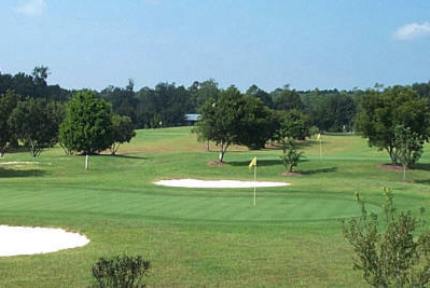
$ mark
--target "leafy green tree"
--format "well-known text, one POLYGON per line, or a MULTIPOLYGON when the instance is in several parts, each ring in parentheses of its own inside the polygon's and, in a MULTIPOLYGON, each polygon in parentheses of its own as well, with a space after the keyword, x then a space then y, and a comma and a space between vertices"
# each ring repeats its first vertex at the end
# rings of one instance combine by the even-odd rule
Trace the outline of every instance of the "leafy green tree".
POLYGON ((249 87, 245 94, 252 97, 255 97, 261 100, 264 105, 270 108, 273 108, 273 100, 270 95, 270 94, 265 91, 261 89, 256 85, 253 85, 249 87))
POLYGON ((274 105, 275 109, 280 110, 288 110, 293 109, 302 110, 304 109, 304 105, 302 101, 299 93, 295 90, 291 90, 287 84, 283 89, 278 89, 272 92, 272 96, 274 99, 274 105))
POLYGON ((415 91, 408 87, 394 86, 396 87, 388 88, 381 92, 374 90, 369 90, 361 100, 361 108, 357 118, 357 128, 368 141, 370 146, 374 146, 381 150, 383 149, 387 151, 393 163, 398 163, 398 150, 396 146, 395 135, 395 127, 401 125, 410 129, 411 133, 415 133, 420 141, 428 141, 430 134, 430 116, 429 107, 426 101, 418 96, 415 91))
POLYGON ((112 117, 112 144, 110 148, 112 155, 115 155, 118 150, 119 146, 123 143, 128 142, 136 135, 132 121, 130 117, 126 116, 122 116, 115 114, 112 117))
POLYGON ((273 135, 275 126, 274 125, 275 119, 272 111, 264 105, 262 101, 256 97, 244 96, 244 104, 242 108, 242 114, 238 124, 237 125, 237 138, 234 144, 244 145, 251 149, 260 149, 264 148, 265 144, 273 135))
POLYGON ((53 113, 45 101, 33 99, 27 99, 29 100, 19 102, 12 112, 9 119, 9 124, 17 137, 23 143, 25 147, 28 147, 33 157, 39 156, 43 149, 54 146, 57 141, 58 133, 58 123, 57 123, 53 113))
POLYGON ((361 90, 355 89, 351 91, 338 91, 337 89, 325 90, 314 89, 300 92, 301 98, 304 105, 304 112, 310 116, 312 124, 318 127, 322 131, 341 132, 352 131, 354 127, 354 121, 357 111, 357 101, 364 92, 361 90))
POLYGON ((395 135, 395 141, 394 139, 397 155, 397 157, 403 168, 403 180, 407 179, 406 178, 406 168, 416 163, 421 156, 423 151, 424 140, 416 133, 411 131, 411 129, 402 125, 399 125, 395 127, 394 137, 395 135))
POLYGON ((5 153, 9 143, 14 135, 12 127, 10 127, 9 118, 13 110, 16 106, 18 101, 18 97, 12 90, 8 90, 5 94, 0 96, 0 157, 3 157, 4 153, 5 153))
POLYGON ((33 70, 32 74, 35 84, 38 85, 42 86, 46 86, 47 84, 46 80, 47 80, 49 72, 49 68, 45 66, 36 66, 33 70))
POLYGON ((293 141, 293 140, 289 139, 287 141, 283 140, 282 145, 283 155, 281 156, 280 157, 283 164, 289 173, 292 173, 294 168, 298 166, 299 162, 303 155, 303 152, 299 151, 297 151, 296 146, 293 141))
POLYGON ((310 134, 309 130, 311 124, 309 116, 302 112, 295 109, 287 111, 277 111, 276 115, 278 123, 279 123, 274 136, 273 135, 274 140, 282 141, 286 138, 290 138, 298 140, 305 140, 310 134))
POLYGON ((375 214, 367 211, 364 203, 357 193, 357 200, 361 210, 361 217, 348 220, 344 222, 343 233, 347 241, 351 244, 355 254, 353 268, 362 272, 364 280, 372 287, 378 288, 385 287, 410 287, 419 288, 429 287, 430 283, 430 231, 417 231, 417 227, 420 222, 410 211, 404 212, 396 213, 393 203, 391 191, 386 189, 385 195, 386 199, 384 207, 385 217, 384 222, 375 214))
POLYGON ((214 102, 218 98, 220 91, 218 84, 215 80, 211 79, 201 82, 195 81, 188 89, 191 99, 191 103, 190 112, 195 112, 199 111, 203 104, 211 98, 214 102))
POLYGON ((151 89, 146 87, 140 90, 137 96, 140 102, 138 108, 139 126, 152 128, 176 126, 185 124, 185 114, 191 111, 191 104, 189 91, 182 86, 175 87, 175 84, 164 83, 160 83, 156 85, 155 89, 151 89))
POLYGON ((205 102, 200 111, 201 117, 195 130, 199 135, 200 139, 206 139, 215 142, 220 148, 219 161, 223 162, 225 153, 230 145, 238 142, 238 130, 240 121, 243 116, 243 108, 245 105, 245 101, 243 95, 234 87, 230 87, 226 90, 221 92, 219 98, 215 101, 211 102, 212 98, 205 102))
POLYGON ((129 79, 128 85, 124 88, 114 87, 115 86, 110 86, 101 91, 100 94, 101 97, 109 101, 112 105, 113 112, 117 114, 130 117, 133 123, 137 125, 137 111, 136 107, 138 106, 138 100, 135 95, 134 88, 134 83, 132 79, 129 79))
POLYGON ((98 153, 111 147, 112 143, 112 118, 111 107, 105 100, 98 98, 94 92, 87 90, 83 90, 74 94, 67 106, 66 112, 66 116, 60 127, 60 141, 67 151, 76 151, 85 155, 98 153))
POLYGON ((220 147, 219 161, 223 162, 225 153, 230 145, 234 144, 243 145, 256 149, 263 147, 265 143, 271 136, 272 132, 270 129, 272 125, 270 117, 272 113, 262 103, 258 98, 244 96, 236 87, 232 86, 221 92, 219 98, 216 100, 209 99, 202 107, 201 111, 201 118, 195 130, 198 134, 201 141, 203 139, 213 141, 220 147))

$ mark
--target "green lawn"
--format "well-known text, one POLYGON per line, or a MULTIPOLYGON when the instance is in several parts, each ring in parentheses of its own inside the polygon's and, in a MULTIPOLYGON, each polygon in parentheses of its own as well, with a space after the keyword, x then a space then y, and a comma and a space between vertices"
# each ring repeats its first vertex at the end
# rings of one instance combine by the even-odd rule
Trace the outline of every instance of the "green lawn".
POLYGON ((417 169, 408 172, 408 182, 402 182, 400 172, 383 170, 380 165, 388 161, 387 154, 368 147, 365 140, 355 136, 323 136, 323 158, 319 160, 319 144, 313 141, 302 144, 306 157, 298 168, 302 176, 284 177, 278 150, 248 151, 242 147, 233 147, 226 155, 227 164, 223 167, 208 167, 208 161, 217 159, 217 151, 207 152, 205 143, 198 143, 188 127, 140 131, 132 143, 121 146, 117 157, 105 156, 90 157, 90 171, 83 170, 84 158, 79 156, 65 156, 60 147, 46 151, 34 161, 28 153, 7 154, 0 161, 0 224, 58 227, 86 234, 92 242, 86 247, 43 255, 0 258, 0 287, 87 287, 91 280, 91 266, 99 257, 122 254, 141 255, 151 261, 152 267, 148 283, 153 287, 365 287, 358 272, 352 270, 352 252, 342 236, 340 219, 359 215, 359 210, 354 200, 354 192, 362 193, 370 210, 380 213, 384 187, 391 187, 395 194, 395 202, 399 207, 416 211, 430 204, 430 153, 425 153, 417 169), (290 181, 291 186, 279 188, 262 188, 257 191, 257 207, 252 207, 252 191, 248 189, 191 189, 159 187, 151 183, 158 179, 177 178, 252 179, 252 173, 246 168, 253 156, 257 156, 259 180, 290 181), (13 161, 31 161, 35 164, 6 164, 13 161))

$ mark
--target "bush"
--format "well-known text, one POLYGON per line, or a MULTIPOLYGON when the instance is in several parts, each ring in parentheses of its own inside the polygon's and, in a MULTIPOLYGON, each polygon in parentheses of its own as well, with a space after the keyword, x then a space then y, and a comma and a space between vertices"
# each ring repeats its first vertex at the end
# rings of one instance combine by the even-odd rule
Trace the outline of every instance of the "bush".
POLYGON ((92 287, 107 288, 141 288, 146 286, 143 281, 145 274, 147 274, 150 267, 150 262, 145 260, 140 256, 130 257, 132 256, 117 256, 110 259, 105 258, 101 258, 92 266, 92 273, 95 278, 97 283, 92 287))
POLYGON ((286 142, 284 140, 282 150, 283 148, 283 154, 281 157, 282 162, 285 167, 289 173, 293 172, 293 168, 297 166, 299 162, 301 157, 303 156, 303 152, 298 152, 294 143, 291 139, 286 142))
POLYGON ((344 235, 347 240, 353 247, 356 257, 354 261, 354 269, 361 271, 364 279, 371 287, 429 287, 430 281, 430 231, 416 231, 417 227, 420 222, 410 211, 404 212, 396 213, 393 204, 391 191, 387 188, 385 192, 386 200, 384 207, 385 221, 381 222, 376 214, 367 212, 364 203, 357 193, 357 200, 361 208, 362 213, 360 218, 355 218, 344 222, 344 235), (380 231, 383 226, 385 231, 380 231))

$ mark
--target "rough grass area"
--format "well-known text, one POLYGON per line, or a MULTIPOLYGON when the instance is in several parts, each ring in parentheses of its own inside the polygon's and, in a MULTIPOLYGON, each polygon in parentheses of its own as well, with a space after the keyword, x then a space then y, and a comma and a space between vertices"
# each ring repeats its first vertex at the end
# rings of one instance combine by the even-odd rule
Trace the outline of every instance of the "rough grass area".
POLYGON ((323 136, 323 156, 319 159, 319 144, 311 140, 301 145, 306 157, 297 168, 300 177, 281 176, 284 171, 279 158, 281 151, 274 149, 250 151, 242 147, 233 147, 234 152, 226 153, 226 164, 222 167, 209 167, 207 162, 217 159, 216 146, 211 144, 213 152, 206 152, 206 143, 198 143, 188 127, 139 131, 132 143, 121 146, 117 156, 113 157, 107 155, 90 157, 90 171, 84 171, 84 156, 65 156, 60 147, 46 151, 37 160, 32 160, 29 153, 6 154, 0 163, 36 161, 38 165, 0 165, 0 224, 34 226, 58 227, 83 233, 91 239, 90 245, 84 247, 46 255, 0 258, 0 287, 87 287, 91 280, 91 267, 99 257, 125 254, 142 256, 151 261, 152 269, 148 280, 151 287, 366 287, 358 272, 352 270, 352 251, 342 237, 340 219, 358 215, 359 211, 354 201, 354 192, 361 192, 371 210, 380 213, 383 199, 383 187, 392 187, 398 207, 416 211, 430 205, 430 151, 428 147, 416 170, 407 171, 408 182, 402 182, 401 171, 388 171, 380 168, 388 159, 387 155, 367 146, 366 141, 357 136, 323 136), (253 176, 247 165, 254 155, 258 157, 258 180, 290 182, 292 186, 257 189, 257 206, 252 208, 252 191, 227 189, 190 189, 155 186, 151 183, 157 179, 176 178, 222 179, 250 180, 253 176))

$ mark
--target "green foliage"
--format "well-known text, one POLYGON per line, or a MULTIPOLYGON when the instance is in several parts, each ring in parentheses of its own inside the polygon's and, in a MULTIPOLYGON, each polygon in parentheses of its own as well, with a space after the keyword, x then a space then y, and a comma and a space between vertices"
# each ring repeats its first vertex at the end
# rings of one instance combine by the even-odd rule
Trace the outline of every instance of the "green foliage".
POLYGON ((110 86, 106 88, 100 92, 100 96, 110 102, 114 113, 124 116, 128 116, 132 121, 133 123, 137 123, 137 109, 139 101, 135 95, 134 88, 134 83, 130 78, 128 85, 124 88, 110 86))
POLYGON ((397 86, 392 88, 388 88, 381 92, 374 90, 370 90, 361 100, 361 108, 357 118, 357 128, 363 135, 363 137, 368 138, 369 145, 378 147, 380 149, 385 149, 388 153, 393 163, 398 163, 398 147, 396 147, 395 134, 395 128, 399 125, 409 128, 411 133, 414 133, 419 141, 428 141, 430 134, 430 114, 429 107, 424 99, 419 98, 415 91, 410 88, 397 86))
POLYGON ((304 110, 311 118, 312 124, 318 127, 321 131, 340 132, 352 131, 354 126, 354 119, 356 115, 357 106, 356 101, 363 93, 363 91, 355 89, 351 91, 338 91, 337 89, 329 90, 320 90, 316 89, 314 90, 304 91, 300 93, 303 102, 305 107, 304 110))
POLYGON ((60 127, 60 142, 67 151, 76 151, 85 154, 91 154, 98 153, 112 146, 112 115, 110 105, 105 101, 96 97, 95 93, 87 90, 76 92, 68 104, 66 113, 66 117, 60 127))
POLYGON ((275 109, 280 110, 292 110, 290 109, 302 110, 304 109, 304 105, 300 97, 300 94, 295 90, 291 90, 287 84, 283 89, 279 89, 279 88, 272 92, 272 96, 274 100, 274 105, 275 109))
POLYGON ((279 126, 275 133, 274 139, 281 141, 286 138, 290 138, 300 140, 305 140, 306 137, 310 136, 310 130, 309 132, 310 124, 310 118, 305 114, 298 110, 295 109, 287 111, 280 111, 276 113, 277 119, 279 126))
POLYGON ((195 81, 188 89, 191 100, 191 107, 189 112, 195 112, 199 111, 202 106, 211 98, 214 102, 218 98, 220 91, 218 87, 218 83, 212 79, 201 82, 195 81))
POLYGON ((343 232, 346 239, 352 246, 356 255, 353 268, 362 271, 363 277, 370 286, 375 287, 427 287, 430 283, 430 231, 420 232, 416 231, 419 221, 410 211, 397 213, 393 205, 393 197, 390 189, 385 189, 386 202, 384 206, 385 218, 383 224, 376 214, 367 211, 364 203, 357 193, 357 200, 361 210, 361 217, 352 219, 344 222, 344 227, 343 232), (386 230, 380 231, 382 226, 386 230))
POLYGON ((254 97, 260 99, 262 103, 266 106, 270 108, 273 108, 274 104, 273 105, 273 100, 269 93, 261 89, 256 85, 253 85, 249 87, 245 94, 248 96, 254 97))
POLYGON ((296 146, 292 140, 288 139, 287 141, 283 141, 283 147, 282 145, 283 154, 284 155, 280 156, 282 162, 287 171, 291 173, 293 170, 298 164, 303 155, 303 152, 301 152, 297 151, 296 146))
POLYGON ((176 126, 185 124, 185 114, 192 110, 189 91, 182 86, 176 86, 175 84, 161 83, 156 85, 155 89, 145 88, 141 89, 137 94, 140 104, 136 106, 138 110, 139 124, 142 127, 155 128, 176 126))
POLYGON ((129 256, 118 256, 109 259, 105 258, 101 258, 92 266, 92 273, 97 283, 94 287, 105 288, 141 288, 146 287, 144 280, 144 276, 147 274, 150 267, 150 262, 145 260, 140 256, 133 257, 129 256))
POLYGON ((403 168, 403 178, 405 181, 406 175, 406 167, 411 166, 416 163, 421 156, 423 151, 424 140, 416 133, 411 131, 411 129, 402 125, 395 126, 394 140, 394 144, 396 148, 397 157, 398 161, 402 164, 403 168))
POLYGON ((6 151, 8 145, 14 136, 13 130, 10 126, 9 119, 11 113, 16 106, 18 101, 18 98, 14 92, 9 89, 5 94, 0 96, 0 157, 2 157, 6 151))
POLYGON ((272 111, 264 105, 260 99, 254 97, 244 96, 243 114, 237 125, 237 138, 235 144, 244 145, 251 149, 259 149, 264 148, 265 144, 272 136, 274 132, 274 124, 275 120, 272 111))
POLYGON ((58 125, 55 114, 51 106, 47 105, 45 101, 32 99, 27 99, 29 100, 19 102, 12 112, 9 119, 9 124, 18 139, 23 143, 25 147, 28 147, 32 156, 35 157, 39 156, 44 148, 51 147, 57 142, 58 130, 58 125))
POLYGON ((219 98, 215 100, 210 99, 201 107, 201 118, 195 130, 200 140, 209 140, 213 141, 220 146, 220 154, 219 161, 223 161, 225 153, 230 145, 235 144, 244 145, 256 149, 262 148, 266 142, 271 136, 272 132, 271 129, 272 125, 271 114, 270 110, 262 104, 260 100, 253 97, 244 96, 239 90, 232 86, 221 92, 219 98))
POLYGON ((122 116, 115 114, 112 117, 112 144, 110 148, 112 155, 115 155, 121 143, 128 143, 136 134, 135 133, 133 124, 131 118, 127 116, 122 116))

